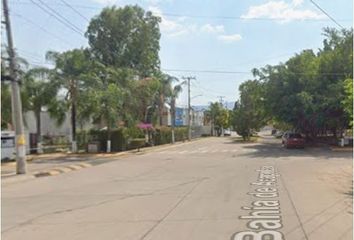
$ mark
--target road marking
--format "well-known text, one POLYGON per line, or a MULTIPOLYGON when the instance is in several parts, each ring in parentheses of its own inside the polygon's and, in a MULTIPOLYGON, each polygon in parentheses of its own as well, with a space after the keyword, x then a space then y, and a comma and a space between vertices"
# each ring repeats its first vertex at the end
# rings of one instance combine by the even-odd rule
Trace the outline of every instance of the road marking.
POLYGON ((249 220, 247 226, 249 230, 237 232, 231 236, 231 240, 244 240, 249 239, 258 240, 262 240, 267 237, 273 240, 283 240, 284 238, 283 233, 279 231, 283 226, 280 213, 281 213, 280 209, 279 192, 277 186, 277 177, 280 175, 276 173, 274 166, 262 166, 260 170, 256 170, 259 174, 256 182, 252 182, 251 185, 256 187, 253 191, 248 193, 250 195, 256 200, 251 203, 251 207, 242 207, 241 209, 250 211, 249 215, 238 217, 241 219, 249 220))

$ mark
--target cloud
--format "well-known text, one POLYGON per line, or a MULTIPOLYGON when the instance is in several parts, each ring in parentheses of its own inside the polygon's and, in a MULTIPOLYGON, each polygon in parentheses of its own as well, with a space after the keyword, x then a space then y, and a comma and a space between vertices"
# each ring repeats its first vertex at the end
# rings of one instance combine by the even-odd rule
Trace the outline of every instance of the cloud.
POLYGON ((162 13, 161 9, 156 6, 151 6, 147 9, 153 13, 153 15, 157 16, 161 18, 160 28, 162 33, 170 37, 176 37, 193 33, 210 33, 214 34, 219 33, 223 33, 224 31, 224 26, 222 25, 216 25, 206 24, 202 26, 195 24, 187 22, 189 18, 185 17, 179 17, 174 20, 169 19, 162 13))
POLYGON ((228 43, 240 41, 242 38, 243 37, 239 34, 232 34, 230 35, 219 35, 218 38, 221 42, 222 41, 228 43))
POLYGON ((326 16, 317 12, 310 10, 303 9, 299 9, 303 2, 303 0, 293 0, 290 4, 283 1, 270 1, 264 4, 253 6, 249 8, 247 13, 240 17, 245 19, 260 18, 266 18, 273 19, 277 20, 281 22, 288 22, 294 20, 318 19, 322 19, 326 16))
POLYGON ((226 30, 224 30, 224 26, 222 25, 218 25, 214 26, 210 24, 206 24, 202 26, 201 25, 200 31, 202 32, 215 34, 213 33, 222 33, 226 30))
POLYGON ((179 36, 188 33, 190 29, 192 26, 187 27, 183 25, 185 20, 184 18, 179 18, 175 21, 167 19, 159 8, 155 6, 151 6, 147 9, 153 13, 153 15, 157 16, 161 18, 160 28, 162 33, 164 33, 172 37, 179 36))

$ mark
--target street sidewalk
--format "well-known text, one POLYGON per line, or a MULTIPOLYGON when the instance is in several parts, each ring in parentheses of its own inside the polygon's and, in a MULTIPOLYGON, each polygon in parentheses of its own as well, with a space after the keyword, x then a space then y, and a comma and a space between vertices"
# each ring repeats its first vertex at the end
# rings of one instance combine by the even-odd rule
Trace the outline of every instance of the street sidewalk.
POLYGON ((41 154, 40 155, 32 154, 27 156, 27 169, 28 173, 24 175, 16 175, 16 161, 1 163, 1 179, 3 183, 10 183, 32 179, 39 177, 52 176, 78 170, 112 161, 119 160, 133 154, 143 154, 147 153, 175 147, 183 144, 187 144, 207 138, 196 138, 189 142, 177 142, 174 144, 168 144, 142 148, 138 151, 137 149, 120 152, 108 153, 63 153, 41 154))

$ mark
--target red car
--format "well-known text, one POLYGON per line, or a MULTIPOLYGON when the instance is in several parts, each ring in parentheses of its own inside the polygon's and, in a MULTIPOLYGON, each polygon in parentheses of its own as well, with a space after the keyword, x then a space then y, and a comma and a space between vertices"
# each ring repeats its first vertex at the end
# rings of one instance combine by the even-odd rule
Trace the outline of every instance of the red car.
POLYGON ((286 132, 282 137, 282 145, 287 148, 293 147, 296 148, 304 148, 305 146, 305 141, 301 134, 297 133, 286 132))

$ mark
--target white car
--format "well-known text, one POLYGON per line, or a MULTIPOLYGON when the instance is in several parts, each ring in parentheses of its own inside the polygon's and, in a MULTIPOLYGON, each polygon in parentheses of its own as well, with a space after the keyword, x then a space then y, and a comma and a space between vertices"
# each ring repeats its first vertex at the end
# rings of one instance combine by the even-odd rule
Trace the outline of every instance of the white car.
POLYGON ((231 136, 231 130, 229 129, 225 129, 224 132, 224 136, 231 136))

